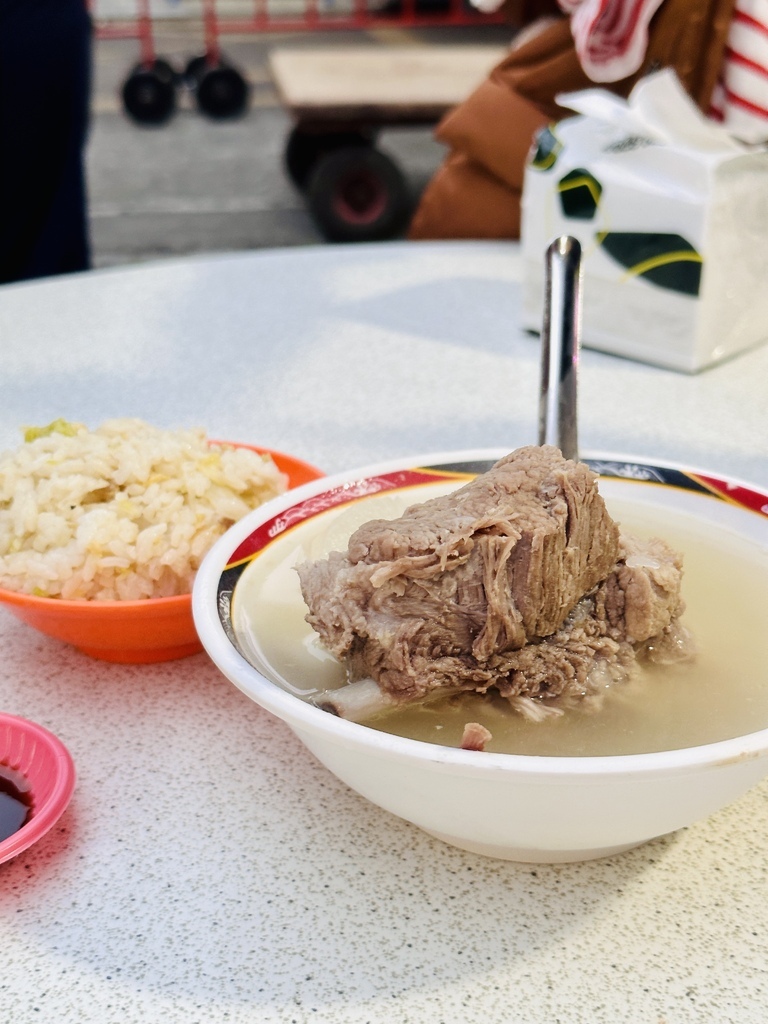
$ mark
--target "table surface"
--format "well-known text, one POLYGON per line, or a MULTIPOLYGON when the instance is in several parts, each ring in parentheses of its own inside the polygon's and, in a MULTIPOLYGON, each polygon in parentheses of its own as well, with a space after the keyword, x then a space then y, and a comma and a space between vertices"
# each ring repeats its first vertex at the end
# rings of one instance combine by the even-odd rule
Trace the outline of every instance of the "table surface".
MULTIPOLYGON (((581 1024, 763 1023, 768 1002, 768 872, 765 783, 706 821, 611 859, 571 865, 525 865, 485 859, 449 847, 359 798, 319 765, 285 726, 250 702, 203 655, 150 667, 99 663, 29 629, 1 610, 0 708, 46 725, 66 743, 77 765, 78 785, 68 810, 47 837, 0 869, 0 1019, 15 1023, 342 1024, 581 1024)), ((139 416, 166 427, 203 425, 209 434, 287 450, 331 472, 397 455, 481 447, 515 447, 536 439, 539 364, 538 339, 520 331, 519 251, 513 243, 389 244, 338 248, 320 247, 168 262, 1 288, 0 447, 17 446, 21 425, 43 424, 61 416, 95 425, 113 415, 139 416)), ((768 346, 693 377, 585 350, 581 366, 580 431, 582 448, 678 460, 768 486, 768 346)))

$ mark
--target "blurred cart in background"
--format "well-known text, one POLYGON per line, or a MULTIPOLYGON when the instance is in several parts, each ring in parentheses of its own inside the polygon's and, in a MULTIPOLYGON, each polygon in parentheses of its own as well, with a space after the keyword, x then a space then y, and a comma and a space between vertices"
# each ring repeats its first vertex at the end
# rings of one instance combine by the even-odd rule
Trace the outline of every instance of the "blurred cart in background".
POLYGON ((133 15, 111 20, 99 18, 99 0, 90 0, 98 39, 136 39, 139 44, 139 58, 129 72, 122 87, 122 100, 125 111, 131 119, 140 124, 162 124, 172 116, 177 106, 177 94, 180 89, 190 89, 199 111, 215 119, 238 117, 248 106, 249 84, 245 76, 222 52, 221 36, 232 35, 388 28, 411 28, 503 24, 506 17, 501 13, 485 14, 472 7, 468 0, 249 0, 227 5, 227 14, 221 15, 216 0, 165 0, 167 7, 176 9, 173 13, 194 13, 201 22, 202 51, 177 69, 170 59, 156 53, 154 19, 163 0, 123 0, 121 8, 132 1, 133 15))
POLYGON ((443 45, 435 47, 414 46, 305 49, 276 48, 270 55, 270 67, 280 98, 294 120, 285 151, 285 167, 294 184, 304 193, 310 211, 327 240, 342 242, 379 240, 394 237, 404 226, 411 213, 411 196, 405 177, 395 162, 375 145, 382 127, 432 125, 476 88, 507 50, 497 46, 443 45))
POLYGON ((316 224, 326 239, 339 242, 383 240, 400 234, 410 216, 414 199, 405 176, 395 161, 377 146, 382 129, 434 125, 446 111, 463 100, 485 77, 506 51, 506 47, 463 43, 419 45, 412 39, 405 45, 380 44, 329 46, 327 29, 358 30, 506 24, 504 15, 479 13, 467 0, 222 0, 228 16, 221 16, 216 0, 109 0, 123 9, 134 4, 135 18, 98 22, 98 0, 91 2, 100 38, 138 39, 141 54, 122 84, 122 104, 129 118, 142 125, 161 125, 174 114, 180 90, 187 90, 199 111, 216 120, 243 115, 249 104, 250 82, 223 52, 220 39, 224 34, 326 32, 322 46, 286 47, 283 40, 269 55, 269 71, 280 100, 293 122, 283 151, 286 174, 303 195, 316 224), (164 4, 173 5, 174 13, 197 13, 193 30, 203 33, 203 50, 178 67, 156 51, 153 20, 164 4))

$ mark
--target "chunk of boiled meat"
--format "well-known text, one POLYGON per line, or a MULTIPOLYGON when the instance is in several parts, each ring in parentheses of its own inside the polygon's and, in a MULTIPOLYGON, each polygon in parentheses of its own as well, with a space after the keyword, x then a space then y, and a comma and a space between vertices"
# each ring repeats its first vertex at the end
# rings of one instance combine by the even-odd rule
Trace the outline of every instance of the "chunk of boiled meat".
POLYGON ((303 595, 309 609, 307 619, 330 651, 346 663, 351 679, 371 676, 389 695, 404 700, 419 699, 438 687, 484 690, 502 680, 505 659, 557 633, 585 595, 593 591, 614 569, 620 556, 619 529, 610 517, 597 488, 597 477, 586 465, 564 459, 556 447, 521 447, 454 493, 410 507, 398 520, 368 522, 352 535, 346 553, 332 552, 327 559, 298 566, 303 595))

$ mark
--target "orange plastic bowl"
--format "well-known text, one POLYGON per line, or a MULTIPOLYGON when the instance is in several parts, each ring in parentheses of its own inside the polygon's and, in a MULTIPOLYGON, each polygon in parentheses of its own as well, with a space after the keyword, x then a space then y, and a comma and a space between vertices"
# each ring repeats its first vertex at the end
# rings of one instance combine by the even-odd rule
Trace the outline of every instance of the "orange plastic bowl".
MULTIPOLYGON (((41 597, 0 589, 0 601, 16 617, 45 634, 72 645, 89 656, 107 661, 127 663, 149 663, 181 658, 203 651, 192 618, 191 594, 162 598, 125 601, 80 601, 41 597)), ((290 489, 324 476, 319 469, 288 454, 257 446, 237 444, 263 454, 270 454, 278 468, 288 476, 290 489)))
POLYGON ((33 844, 55 824, 69 803, 75 784, 75 768, 69 752, 57 737, 41 726, 17 716, 0 713, 0 766, 6 767, 23 780, 30 809, 25 823, 0 843, 0 863, 12 858, 33 844))

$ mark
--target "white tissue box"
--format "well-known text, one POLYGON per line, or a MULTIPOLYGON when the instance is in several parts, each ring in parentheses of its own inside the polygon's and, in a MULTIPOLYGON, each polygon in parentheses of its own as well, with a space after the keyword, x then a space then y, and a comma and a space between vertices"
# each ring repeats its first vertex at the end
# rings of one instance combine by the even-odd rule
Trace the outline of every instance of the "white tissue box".
POLYGON ((524 265, 524 327, 541 330, 544 286, 544 253, 552 239, 563 234, 578 237, 583 249, 583 300, 582 333, 583 345, 681 371, 694 372, 768 340, 768 151, 751 149, 735 141, 719 126, 705 119, 686 95, 672 71, 662 71, 639 82, 626 102, 603 90, 592 89, 559 97, 559 103, 579 113, 540 133, 534 145, 525 174, 522 202, 521 242, 524 265))

